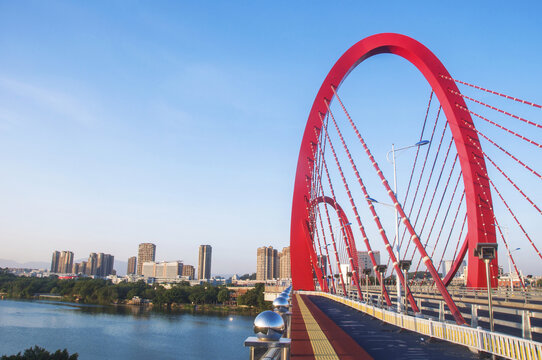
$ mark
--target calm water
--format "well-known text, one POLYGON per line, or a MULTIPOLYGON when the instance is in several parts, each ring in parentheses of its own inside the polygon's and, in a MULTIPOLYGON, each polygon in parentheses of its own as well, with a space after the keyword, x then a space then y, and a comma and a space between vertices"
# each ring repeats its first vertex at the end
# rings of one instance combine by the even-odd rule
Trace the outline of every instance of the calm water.
POLYGON ((229 316, 197 315, 182 313, 146 312, 138 308, 126 307, 119 308, 113 307, 89 306, 57 302, 0 300, 0 355, 13 354, 35 345, 51 350, 67 348, 70 353, 78 352, 80 360, 95 359, 146 359, 249 359, 248 350, 243 347, 243 340, 252 333, 253 316, 227 315, 229 316))

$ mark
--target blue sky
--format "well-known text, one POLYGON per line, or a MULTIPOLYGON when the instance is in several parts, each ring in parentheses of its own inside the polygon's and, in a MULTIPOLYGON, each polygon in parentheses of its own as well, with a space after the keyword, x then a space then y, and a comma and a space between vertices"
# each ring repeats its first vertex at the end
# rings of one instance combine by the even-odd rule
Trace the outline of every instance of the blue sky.
MULTIPOLYGON (((286 246, 289 241, 289 220, 297 154, 309 109, 320 84, 337 58, 352 44, 369 35, 381 32, 397 32, 412 36, 430 48, 457 77, 542 103, 539 93, 542 26, 539 21, 540 3, 533 1, 515 5, 510 2, 389 2, 385 5, 354 1, 330 2, 165 2, 106 1, 88 2, 48 1, 0 1, 0 240, 3 245, 0 257, 20 261, 49 261, 52 250, 70 249, 80 259, 95 251, 112 253, 121 261, 136 254, 138 242, 155 242, 159 260, 181 259, 194 265, 199 244, 213 245, 213 273, 255 272, 256 248, 263 245, 286 246)), ((401 62, 384 58, 370 62, 364 74, 371 79, 371 66, 396 80, 409 80, 414 71, 401 62), (395 72, 382 71, 382 67, 397 65, 395 72)), ((424 105, 399 98, 393 102, 420 110, 424 105)), ((392 142, 377 132, 371 140, 386 147, 392 142)))

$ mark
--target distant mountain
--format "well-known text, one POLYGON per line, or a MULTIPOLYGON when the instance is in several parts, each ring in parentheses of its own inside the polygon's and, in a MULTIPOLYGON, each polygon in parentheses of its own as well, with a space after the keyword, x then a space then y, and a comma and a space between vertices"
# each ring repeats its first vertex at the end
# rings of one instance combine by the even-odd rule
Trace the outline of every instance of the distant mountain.
POLYGON ((5 267, 18 268, 42 269, 49 269, 51 265, 50 262, 44 262, 36 261, 21 263, 12 260, 4 259, 0 259, 0 267, 5 268, 5 267))

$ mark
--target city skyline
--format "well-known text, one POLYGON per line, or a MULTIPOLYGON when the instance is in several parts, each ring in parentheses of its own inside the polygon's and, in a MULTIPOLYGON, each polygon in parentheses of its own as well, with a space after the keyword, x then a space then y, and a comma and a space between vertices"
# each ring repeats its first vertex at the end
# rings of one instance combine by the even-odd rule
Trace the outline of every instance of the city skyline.
MULTIPOLYGON (((416 38, 436 54, 455 77, 540 103, 538 85, 542 80, 538 62, 541 52, 537 45, 542 32, 537 15, 542 5, 534 1, 522 7, 491 2, 449 4, 421 3, 417 6, 397 2, 394 6, 373 4, 341 4, 330 9, 328 3, 292 4, 286 13, 280 4, 214 4, 213 8, 197 3, 132 4, 128 5, 50 1, 29 6, 16 2, 0 3, 0 43, 4 52, 0 62, 0 191, 0 240, 6 245, 1 257, 18 262, 49 261, 52 250, 69 248, 77 254, 88 254, 97 249, 124 261, 134 255, 133 244, 151 241, 158 246, 156 258, 171 260, 170 253, 190 264, 198 264, 197 244, 212 245, 214 273, 249 273, 257 266, 254 251, 262 242, 280 248, 289 245, 292 192, 300 141, 312 102, 327 72, 343 52, 360 39, 379 32, 397 32, 416 38), (322 27, 324 20, 336 26, 322 27)), ((414 96, 420 77, 402 60, 383 55, 378 64, 369 59, 364 69, 356 69, 345 88, 355 97, 356 84, 367 84, 377 93, 409 84, 409 91, 391 95, 388 118, 402 123, 403 113, 424 108, 414 96)), ((511 246, 523 248, 514 254, 525 275, 541 273, 518 233, 511 230, 511 246)), ((398 135, 379 134, 370 139, 379 145, 374 152, 383 157, 393 142, 402 147, 411 141, 398 135)), ((374 123, 383 120, 374 110, 368 121, 374 123)), ((499 247, 499 255, 506 266, 505 247, 499 247)), ((378 102, 369 94, 361 93, 368 102, 378 102)), ((398 165, 399 176, 404 178, 405 169, 398 165)), ((385 254, 383 244, 374 247, 385 254)), ((384 212, 385 222, 393 218, 384 212)), ((387 173, 392 166, 383 162, 387 173)), ((533 238, 541 238, 537 228, 533 238)))

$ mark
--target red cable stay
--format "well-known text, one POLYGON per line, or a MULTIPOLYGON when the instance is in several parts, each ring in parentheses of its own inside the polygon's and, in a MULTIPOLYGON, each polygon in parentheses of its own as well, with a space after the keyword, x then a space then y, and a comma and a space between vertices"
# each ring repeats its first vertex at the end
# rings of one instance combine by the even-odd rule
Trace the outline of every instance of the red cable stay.
POLYGON ((534 126, 538 128, 542 128, 542 125, 538 124, 526 119, 513 114, 495 107, 460 93, 454 90, 450 89, 449 90, 450 92, 456 95, 462 96, 464 98, 476 103, 484 106, 508 116, 524 122, 530 125, 534 126))
MULTIPOLYGON (((369 195, 357 168, 354 162, 333 114, 329 106, 329 102, 325 102, 329 113, 333 123, 341 141, 355 174, 359 184, 362 190, 369 208, 389 255, 389 257, 392 261, 397 275, 400 281, 407 290, 407 296, 414 312, 419 312, 418 307, 411 293, 408 289, 408 285, 399 266, 398 260, 396 258, 379 218, 378 214, 377 214, 373 204, 369 199, 369 195)), ((341 102, 335 89, 332 89, 338 101, 341 102)), ((353 200, 351 197, 350 191, 348 190, 349 197, 351 198, 352 206, 354 206, 353 200)), ((329 141, 330 145, 331 148, 331 141, 329 141)), ((358 216, 356 211, 356 216, 358 216)))
POLYGON ((475 85, 455 79, 454 79, 449 76, 441 74, 440 76, 444 79, 450 80, 470 87, 490 93, 496 95, 512 100, 525 104, 538 108, 542 109, 542 106, 537 104, 507 95, 497 92, 475 85))
POLYGON ((433 264, 414 229, 399 203, 394 193, 388 183, 375 159, 367 145, 336 92, 334 88, 332 89, 349 122, 370 160, 395 207, 401 217, 402 221, 411 235, 411 241, 413 241, 417 248, 426 266, 435 280, 438 288, 449 308, 457 323, 462 325, 465 321, 440 278, 433 264))

